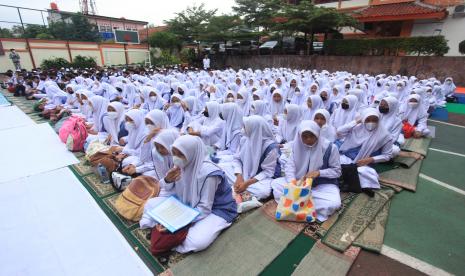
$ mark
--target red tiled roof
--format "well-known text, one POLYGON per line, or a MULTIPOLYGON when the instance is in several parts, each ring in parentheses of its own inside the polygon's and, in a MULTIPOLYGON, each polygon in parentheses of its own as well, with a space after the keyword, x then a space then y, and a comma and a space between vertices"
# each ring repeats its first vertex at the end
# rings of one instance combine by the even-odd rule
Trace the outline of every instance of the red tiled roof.
POLYGON ((441 14, 445 15, 447 11, 443 8, 435 7, 427 5, 415 3, 414 2, 398 3, 379 5, 374 5, 364 8, 356 10, 352 12, 353 17, 360 19, 365 18, 388 17, 398 17, 413 16, 417 15, 424 16, 429 14, 436 15, 441 14))

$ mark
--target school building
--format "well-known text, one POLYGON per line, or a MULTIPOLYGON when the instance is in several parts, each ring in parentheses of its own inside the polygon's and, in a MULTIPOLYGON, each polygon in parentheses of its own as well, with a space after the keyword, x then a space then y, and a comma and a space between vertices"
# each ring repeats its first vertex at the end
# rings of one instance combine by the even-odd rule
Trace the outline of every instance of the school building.
POLYGON ((465 25, 465 13, 464 0, 314 0, 314 3, 318 6, 330 7, 351 15, 363 24, 362 30, 355 30, 351 28, 344 28, 342 31, 345 37, 405 37, 426 36, 443 35, 448 41, 448 45, 450 49, 446 56, 460 56, 458 49, 458 44, 465 39, 465 33, 463 29, 465 25))

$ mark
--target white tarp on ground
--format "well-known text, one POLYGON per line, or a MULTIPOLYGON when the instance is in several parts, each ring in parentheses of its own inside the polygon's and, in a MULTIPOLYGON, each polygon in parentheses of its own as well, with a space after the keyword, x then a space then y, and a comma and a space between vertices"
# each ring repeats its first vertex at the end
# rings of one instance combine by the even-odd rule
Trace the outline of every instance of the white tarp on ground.
MULTIPOLYGON (((0 130, 4 130, 7 129, 20 127, 29 125, 33 125, 36 123, 31 119, 21 110, 16 106, 9 106, 7 107, 0 107, 0 130)), ((1 142, 1 137, 0 140, 1 142)))
POLYGON ((42 124, 37 124, 14 128, 0 131, 0 146, 1 150, 0 165, 0 183, 49 171, 65 167, 69 165, 78 163, 80 161, 70 152, 69 152, 49 124, 46 123, 42 124))
POLYGON ((0 183, 0 249, 0 275, 44 275, 48 276, 59 275, 113 275, 153 275, 133 250, 128 243, 86 190, 68 167, 60 169, 8 182, 0 183))

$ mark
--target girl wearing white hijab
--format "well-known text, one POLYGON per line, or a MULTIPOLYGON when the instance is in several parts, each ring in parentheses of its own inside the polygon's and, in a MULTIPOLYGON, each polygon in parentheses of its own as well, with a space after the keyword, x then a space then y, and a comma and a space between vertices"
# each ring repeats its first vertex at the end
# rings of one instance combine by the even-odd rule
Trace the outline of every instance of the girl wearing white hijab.
POLYGON ((179 129, 181 129, 185 118, 184 115, 185 111, 183 106, 182 103, 182 96, 176 93, 171 96, 171 102, 167 105, 168 107, 166 111, 166 113, 170 121, 170 125, 179 129))
POLYGON ((239 107, 236 103, 227 103, 222 105, 220 114, 225 122, 225 126, 223 130, 222 135, 218 142, 214 146, 219 150, 218 155, 230 155, 235 154, 239 146, 240 140, 242 136, 241 134, 241 130, 243 122, 242 118, 243 119, 241 111, 239 107))
POLYGON ((94 121, 92 128, 88 132, 89 134, 86 140, 87 145, 93 141, 97 140, 97 139, 101 142, 108 142, 107 140, 108 134, 105 127, 104 120, 108 125, 109 121, 107 117, 108 100, 100 96, 94 96, 89 99, 88 104, 92 111, 93 123, 94 121))
POLYGON ((126 105, 130 108, 136 108, 140 106, 141 104, 141 100, 137 87, 132 83, 127 83, 124 87, 123 94, 124 100, 123 98, 123 103, 128 104, 126 105))
POLYGON ((302 120, 312 120, 316 110, 322 109, 326 108, 325 107, 321 98, 319 95, 312 95, 308 96, 306 101, 302 106, 302 111, 303 115, 302 120))
POLYGON ((454 83, 453 84, 453 80, 451 77, 447 77, 449 78, 446 78, 441 88, 443 96, 447 98, 447 97, 451 97, 455 93, 456 87, 454 83))
POLYGON ((333 113, 331 116, 330 121, 330 125, 335 126, 336 130, 340 127, 355 119, 358 115, 356 108, 357 101, 357 97, 353 95, 347 95, 342 99, 341 104, 333 113))
POLYGON ((366 189, 379 189, 380 185, 378 179, 378 174, 373 168, 369 167, 370 164, 390 161, 392 157, 392 150, 393 142, 391 137, 385 128, 379 121, 380 116, 377 110, 373 108, 366 108, 363 113, 363 118, 356 121, 353 121, 337 129, 345 139, 339 150, 341 154, 341 164, 357 164, 361 188, 366 189))
POLYGON ((236 102, 238 104, 242 111, 242 113, 244 117, 249 116, 250 112, 250 105, 251 99, 250 94, 245 87, 238 91, 238 92, 236 96, 237 97, 236 102))
POLYGON ((402 122, 398 116, 398 100, 392 96, 388 96, 380 101, 380 105, 378 107, 379 112, 381 113, 380 118, 380 122, 391 136, 392 141, 394 142, 393 147, 393 155, 394 157, 398 155, 400 151, 399 145, 402 145, 404 142, 404 137, 401 133, 402 129, 402 122))
POLYGON ((276 89, 272 94, 271 98, 270 107, 270 111, 273 118, 278 118, 284 113, 285 103, 286 103, 285 100, 284 96, 279 89, 276 89))
POLYGON ((234 157, 233 163, 234 173, 234 177, 228 176, 233 178, 235 192, 239 194, 247 190, 249 192, 258 199, 263 199, 268 197, 271 193, 271 182, 274 175, 279 155, 279 148, 274 139, 271 129, 263 117, 254 115, 244 119, 244 138, 240 146, 239 150, 234 157))
MULTIPOLYGON (((175 129, 162 129, 159 133, 153 140, 153 147, 151 151, 152 170, 147 171, 142 174, 153 177, 159 181, 160 188, 160 192, 158 197, 168 197, 174 193, 173 187, 174 183, 166 183, 164 179, 167 173, 173 166, 173 160, 170 149, 175 140, 180 136, 179 132, 175 129)), ((140 224, 143 225, 142 219, 140 224)))
POLYGON ((140 110, 136 109, 132 109, 127 111, 125 115, 125 128, 128 132, 128 136, 122 138, 126 143, 122 150, 122 154, 126 157, 123 161, 122 167, 126 167, 127 165, 131 164, 134 158, 138 158, 141 154, 141 149, 144 143, 144 141, 147 135, 147 130, 144 123, 144 113, 140 110))
POLYGON ((404 103, 400 111, 400 117, 403 123, 408 123, 415 127, 415 131, 413 135, 414 138, 418 138, 429 135, 430 131, 427 126, 427 120, 428 116, 427 111, 422 104, 422 100, 420 94, 412 94, 408 96, 408 101, 404 103))
POLYGON ((188 96, 183 99, 184 107, 185 108, 183 125, 181 129, 181 133, 186 133, 187 128, 191 122, 193 122, 199 119, 200 117, 198 108, 199 108, 197 101, 197 98, 193 96, 188 96))
MULTIPOLYGON (((205 249, 213 243, 222 230, 230 226, 237 215, 237 206, 232 196, 231 186, 227 182, 223 171, 214 164, 206 159, 207 156, 205 147, 202 141, 199 137, 188 135, 184 135, 175 140, 171 149, 174 166, 166 175, 163 180, 167 183, 174 183, 173 187, 175 194, 179 200, 200 212, 200 214, 189 228, 186 238, 182 244, 174 248, 179 253, 197 252, 205 249)), ((164 200, 157 197, 148 201, 144 209, 149 210, 154 207, 164 200)), ((163 232, 167 231, 165 228, 155 222, 158 231, 163 232)))
POLYGON ((156 109, 161 110, 165 104, 165 100, 160 96, 154 88, 149 86, 146 86, 142 88, 142 93, 144 101, 141 108, 147 112, 149 112, 156 109))
POLYGON ((283 144, 293 140, 296 134, 298 126, 302 118, 302 109, 298 105, 292 104, 288 104, 284 111, 283 120, 279 121, 278 131, 276 137, 276 141, 281 144, 283 144))
POLYGON ((295 87, 292 98, 291 99, 290 103, 292 104, 296 104, 300 106, 303 104, 306 98, 306 94, 301 91, 300 87, 295 87))
POLYGON ((333 143, 336 139, 336 130, 333 126, 329 124, 330 120, 330 116, 329 112, 325 109, 320 109, 315 112, 314 116, 313 121, 315 121, 321 129, 320 132, 320 136, 318 137, 324 138, 333 143))
POLYGON ((104 126, 108 134, 107 140, 107 144, 112 146, 119 145, 119 134, 122 127, 122 124, 124 120, 124 105, 119 102, 112 102, 108 104, 107 111, 107 116, 103 119, 104 126))
POLYGON ((62 106, 65 102, 67 98, 67 94, 58 87, 58 86, 46 83, 45 89, 46 93, 47 102, 45 106, 44 105, 44 110, 50 110, 58 108, 62 106))
POLYGON ((188 134, 197 136, 201 137, 204 142, 206 146, 213 146, 218 142, 222 135, 223 129, 226 123, 219 117, 220 109, 220 105, 215 101, 211 101, 206 103, 206 107, 203 113, 203 117, 198 120, 193 122, 188 126, 187 130, 188 134))
POLYGON ((286 146, 285 153, 282 154, 281 159, 285 173, 285 177, 277 178, 272 182, 273 194, 277 202, 283 194, 284 184, 291 182, 294 178, 298 180, 308 178, 313 178, 312 195, 317 213, 317 220, 323 222, 339 208, 341 204, 340 194, 338 186, 338 179, 341 174, 340 158, 337 147, 320 135, 320 128, 314 121, 305 120, 300 123, 298 131, 293 141, 286 146))
POLYGON ((122 172, 129 175, 139 174, 143 173, 147 171, 153 170, 153 162, 151 153, 153 149, 153 139, 158 135, 161 130, 169 128, 169 121, 165 113, 162 111, 156 109, 151 111, 146 115, 144 120, 147 130, 147 134, 145 138, 141 147, 140 153, 138 156, 131 158, 131 162, 125 162, 127 165, 123 168, 122 172))

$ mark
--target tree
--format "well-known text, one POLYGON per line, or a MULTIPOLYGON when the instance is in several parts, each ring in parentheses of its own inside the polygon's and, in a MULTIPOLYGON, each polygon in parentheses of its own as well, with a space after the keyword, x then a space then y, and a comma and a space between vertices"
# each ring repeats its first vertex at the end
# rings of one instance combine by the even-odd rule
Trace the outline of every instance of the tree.
POLYGON ((90 23, 86 17, 79 13, 71 15, 71 23, 61 22, 54 22, 49 25, 49 33, 53 35, 57 39, 69 40, 88 41, 100 41, 101 38, 96 25, 90 23))
POLYGON ((278 0, 236 0, 236 5, 232 7, 235 12, 244 19, 244 22, 250 27, 263 27, 267 31, 273 27, 277 23, 274 19, 276 14, 280 11, 281 7, 285 4, 284 1, 278 0))
POLYGON ((236 34, 239 26, 243 23, 239 16, 235 15, 220 15, 211 17, 206 28, 204 33, 200 35, 201 40, 206 41, 222 41, 224 42, 228 40, 236 34))
POLYGON ((282 9, 275 14, 275 18, 282 18, 281 23, 274 26, 274 30, 285 30, 296 33, 297 32, 303 33, 307 44, 307 38, 310 33, 311 39, 310 47, 307 48, 307 54, 313 46, 314 34, 320 33, 324 33, 326 39, 326 35, 331 32, 337 32, 337 29, 344 26, 357 26, 357 21, 353 18, 345 14, 337 12, 334 8, 316 7, 310 0, 301 0, 298 5, 284 4, 282 9))
POLYGON ((206 28, 210 19, 214 16, 217 10, 206 10, 203 3, 198 6, 193 6, 186 9, 176 14, 175 18, 165 21, 167 25, 170 32, 177 35, 183 41, 187 42, 198 41, 201 35, 206 32, 206 28))
POLYGON ((155 47, 160 48, 163 50, 169 50, 170 52, 175 49, 179 49, 181 47, 182 43, 178 37, 178 36, 170 32, 157 32, 150 35, 148 41, 151 47, 155 47))
POLYGON ((13 36, 13 34, 11 30, 7 28, 1 28, 0 26, 0 37, 3 38, 12 38, 13 36))

